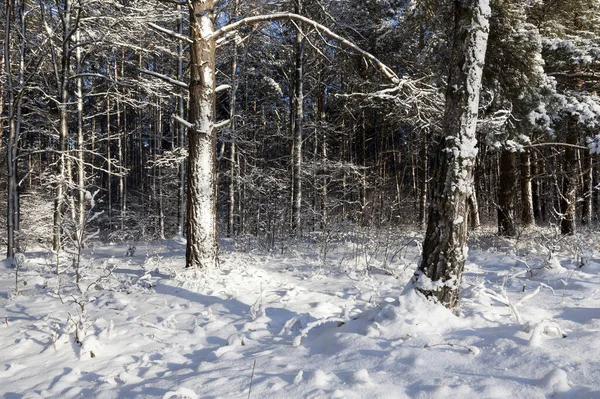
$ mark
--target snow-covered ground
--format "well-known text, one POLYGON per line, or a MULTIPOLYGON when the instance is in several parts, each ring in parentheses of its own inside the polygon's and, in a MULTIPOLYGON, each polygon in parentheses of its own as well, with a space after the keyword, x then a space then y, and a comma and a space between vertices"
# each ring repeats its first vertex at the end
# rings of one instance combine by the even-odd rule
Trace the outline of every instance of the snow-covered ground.
POLYGON ((329 243, 325 262, 322 243, 308 240, 266 251, 251 241, 222 241, 220 270, 197 276, 183 270, 184 243, 176 240, 128 245, 99 246, 87 252, 82 264, 84 279, 76 290, 70 274, 54 275, 54 259, 41 252, 29 252, 21 260, 15 295, 15 269, 5 262, 0 265, 0 397, 5 398, 479 398, 600 398, 600 262, 599 235, 553 240, 535 232, 517 242, 497 238, 483 232, 473 238, 465 273, 459 317, 426 301, 410 290, 402 294, 417 262, 420 238, 399 235, 376 241, 369 233, 355 239, 341 237, 329 243))

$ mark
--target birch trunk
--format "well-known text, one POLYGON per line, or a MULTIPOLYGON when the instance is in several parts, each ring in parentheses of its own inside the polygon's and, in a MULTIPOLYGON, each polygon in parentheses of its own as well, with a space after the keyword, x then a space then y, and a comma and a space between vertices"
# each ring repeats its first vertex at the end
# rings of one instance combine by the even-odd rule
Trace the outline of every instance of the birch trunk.
POLYGON ((545 219, 545 216, 542 208, 541 189, 541 184, 539 178, 537 177, 539 173, 539 169, 537 152, 531 152, 531 167, 532 181, 531 179, 532 187, 532 198, 534 217, 535 221, 539 223, 545 219))
POLYGON ((521 222, 524 227, 529 227, 535 225, 532 178, 531 173, 531 154, 528 150, 520 154, 521 164, 521 191, 522 209, 521 222))
POLYGON ((78 229, 81 229, 78 233, 80 237, 83 237, 83 233, 85 218, 85 174, 84 151, 83 117, 83 88, 82 67, 82 59, 80 41, 81 43, 80 31, 76 33, 77 50, 76 48, 76 70, 78 75, 77 82, 77 147, 78 151, 77 156, 77 174, 78 208, 78 229))
POLYGON ((208 268, 215 267, 217 263, 216 198, 216 150, 215 107, 215 55, 216 45, 215 38, 211 36, 214 31, 214 0, 190 0, 190 35, 191 39, 190 92, 189 118, 193 125, 188 131, 188 147, 189 155, 187 169, 187 224, 186 267, 199 268, 208 268))
POLYGON ((458 305, 459 289, 468 249, 466 244, 468 232, 468 207, 467 200, 473 189, 473 170, 477 153, 476 125, 482 74, 488 37, 489 0, 466 0, 454 2, 454 19, 453 42, 443 123, 443 135, 438 151, 434 170, 433 193, 429 209, 428 226, 423 248, 422 261, 412 281, 415 288, 427 297, 433 298, 446 307, 453 308, 458 305))

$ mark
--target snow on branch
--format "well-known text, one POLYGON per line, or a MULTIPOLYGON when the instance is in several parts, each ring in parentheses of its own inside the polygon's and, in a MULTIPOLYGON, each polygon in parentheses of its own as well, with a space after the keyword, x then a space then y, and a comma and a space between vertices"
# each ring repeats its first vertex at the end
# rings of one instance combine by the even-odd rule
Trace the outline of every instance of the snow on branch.
POLYGON ((194 125, 188 121, 182 118, 175 114, 172 115, 173 120, 174 120, 179 123, 186 128, 189 129, 193 128, 194 125))
POLYGON ((225 91, 231 89, 232 86, 228 84, 224 84, 217 86, 215 90, 215 93, 220 93, 218 92, 225 91))
POLYGON ((189 88, 187 84, 178 80, 172 78, 166 75, 162 74, 142 68, 137 68, 138 71, 147 74, 161 79, 176 86, 187 89, 189 88))
POLYGON ((215 124, 214 127, 216 128, 220 128, 226 126, 230 123, 230 119, 228 119, 223 121, 222 121, 215 124))
POLYGON ((245 18, 215 30, 210 37, 216 39, 242 27, 259 23, 266 22, 284 20, 290 20, 304 23, 323 33, 339 42, 344 46, 351 49, 372 62, 382 74, 395 84, 400 83, 400 80, 393 70, 386 65, 373 55, 357 46, 353 43, 335 33, 328 28, 308 18, 298 14, 290 13, 272 13, 274 14, 260 15, 245 18))
POLYGON ((151 22, 147 22, 148 26, 153 29, 162 33, 164 33, 175 38, 189 43, 193 43, 192 38, 191 40, 188 36, 182 35, 171 30, 162 27, 158 25, 151 22))

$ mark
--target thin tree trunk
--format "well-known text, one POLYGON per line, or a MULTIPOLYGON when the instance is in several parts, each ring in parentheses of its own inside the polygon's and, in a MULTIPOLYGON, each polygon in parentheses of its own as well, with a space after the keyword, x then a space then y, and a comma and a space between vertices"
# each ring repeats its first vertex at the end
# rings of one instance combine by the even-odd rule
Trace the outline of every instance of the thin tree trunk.
MULTIPOLYGON (((565 147, 564 169, 564 174, 561 201, 561 219, 560 223, 561 227, 561 234, 566 235, 571 235, 575 234, 576 195, 577 189, 577 149, 570 147, 565 147)), ((567 127, 567 144, 577 144, 578 138, 576 127, 572 121, 569 121, 567 127)))
POLYGON ((515 222, 515 208, 516 178, 515 174, 516 168, 516 153, 503 149, 500 155, 498 196, 498 235, 506 237, 515 237, 517 232, 515 222))
MULTIPOLYGON (((110 96, 106 96, 106 131, 107 167, 107 177, 106 175, 107 182, 108 214, 109 230, 112 230, 112 205, 113 207, 112 198, 112 168, 111 133, 111 111, 110 96)), ((108 66, 108 59, 107 64, 108 66)))
POLYGON ((581 224, 584 226, 590 226, 592 222, 593 208, 593 158, 591 154, 586 154, 583 160, 584 163, 582 172, 583 176, 582 195, 583 199, 582 203, 582 207, 581 224))
MULTIPOLYGON (((163 196, 164 192, 163 185, 163 173, 162 168, 160 165, 156 166, 155 165, 158 183, 158 203, 159 225, 159 237, 163 240, 166 238, 165 233, 165 220, 164 201, 163 196)), ((157 106, 156 110, 157 114, 156 127, 156 133, 155 160, 162 155, 163 128, 162 115, 162 104, 160 98, 157 98, 157 106)))
MULTIPOLYGON (((236 162, 237 155, 236 148, 236 97, 238 84, 237 79, 237 69, 238 55, 237 46, 234 44, 232 51, 233 51, 231 63, 231 87, 229 109, 230 122, 229 127, 231 134, 230 142, 229 165, 228 205, 227 228, 227 236, 230 237, 235 234, 236 197, 236 186, 238 166, 236 162)), ((239 0, 235 0, 233 15, 236 19, 239 0)))
MULTIPOLYGON (((304 114, 303 107, 304 96, 303 89, 303 68, 304 46, 302 27, 302 23, 297 23, 294 52, 295 52, 295 64, 294 83, 293 104, 292 125, 293 144, 292 151, 292 181, 293 187, 292 191, 291 236, 297 236, 301 227, 302 182, 302 162, 303 118, 304 114)), ((303 14, 302 0, 295 0, 295 14, 303 14)))
POLYGON ((541 190, 541 183, 539 179, 539 172, 538 159, 537 152, 535 151, 530 154, 531 156, 531 171, 532 201, 534 218, 535 222, 539 223, 544 220, 544 216, 542 211, 541 190))
MULTIPOLYGON (((185 199, 186 173, 186 161, 182 159, 179 169, 179 179, 178 224, 178 231, 181 236, 184 236, 185 232, 185 199)), ((183 56, 184 45, 183 41, 178 41, 178 80, 183 82, 184 66, 184 54, 183 56)), ((181 119, 185 119, 185 90, 181 88, 178 99, 178 114, 181 119)), ((178 129, 179 135, 178 142, 181 148, 185 147, 186 131, 185 127, 181 125, 178 129)), ((184 28, 184 17, 182 7, 179 7, 180 17, 178 23, 178 33, 183 36, 184 28)))
POLYGON ((17 204, 14 197, 18 197, 18 191, 16 173, 16 153, 19 133, 17 129, 16 118, 16 108, 14 90, 14 83, 12 77, 10 51, 11 28, 12 14, 13 9, 10 1, 5 1, 5 25, 4 52, 3 56, 6 75, 6 90, 8 98, 8 129, 7 152, 7 224, 7 248, 6 257, 13 260, 16 250, 16 243, 17 225, 15 216, 18 214, 17 204))
POLYGON ((83 87, 81 46, 78 45, 81 41, 80 33, 79 30, 76 34, 77 49, 76 50, 77 85, 77 147, 78 151, 77 158, 77 180, 78 202, 78 227, 80 230, 79 234, 82 238, 85 220, 85 172, 84 149, 83 118, 83 87))
POLYGON ((325 110, 325 88, 320 86, 317 101, 317 121, 320 132, 321 152, 320 150, 321 174, 320 180, 321 212, 321 219, 320 224, 321 230, 324 230, 328 224, 328 180, 327 165, 328 159, 327 134, 325 128, 326 117, 325 110))
POLYGON ((458 305, 460 283, 468 250, 466 245, 468 233, 468 206, 467 201, 473 190, 473 172, 477 151, 476 129, 480 87, 488 34, 489 0, 466 0, 454 3, 454 26, 452 51, 446 96, 445 112, 443 122, 443 136, 438 150, 434 172, 434 188, 429 210, 428 225, 423 247, 422 261, 412 281, 415 288, 427 297, 435 298, 440 304, 452 309, 458 305))
POLYGON ((58 127, 59 141, 59 160, 57 164, 57 179, 55 192, 53 238, 53 249, 58 252, 61 246, 61 240, 65 197, 66 191, 65 184, 68 178, 67 167, 67 141, 69 132, 68 115, 69 89, 68 91, 70 64, 70 54, 71 46, 70 42, 71 28, 71 4, 70 0, 64 0, 62 8, 59 13, 63 23, 62 42, 58 88, 59 128, 58 127))
MULTIPOLYGON (((124 230, 124 224, 126 217, 127 204, 126 206, 125 175, 123 172, 126 167, 125 162, 125 158, 123 142, 123 137, 124 131, 121 119, 121 104, 118 95, 118 88, 117 91, 117 97, 115 103, 116 108, 115 112, 116 120, 117 146, 117 153, 118 165, 120 169, 118 175, 118 194, 120 213, 119 220, 120 218, 120 228, 124 230)), ((115 55, 114 68, 114 80, 118 81, 119 78, 118 73, 118 63, 115 55)))
POLYGON ((529 227, 535 225, 535 221, 533 199, 533 192, 531 172, 531 154, 529 151, 520 152, 521 168, 521 196, 522 206, 521 223, 523 227, 529 227))
POLYGON ((470 225, 471 230, 477 230, 481 225, 479 213, 479 207, 476 187, 474 186, 471 194, 468 198, 469 217, 470 225))
POLYGON ((429 164, 428 136, 428 132, 422 132, 421 151, 421 172, 419 184, 420 197, 419 200, 419 224, 421 228, 425 228, 426 224, 426 218, 427 198, 428 186, 429 164))

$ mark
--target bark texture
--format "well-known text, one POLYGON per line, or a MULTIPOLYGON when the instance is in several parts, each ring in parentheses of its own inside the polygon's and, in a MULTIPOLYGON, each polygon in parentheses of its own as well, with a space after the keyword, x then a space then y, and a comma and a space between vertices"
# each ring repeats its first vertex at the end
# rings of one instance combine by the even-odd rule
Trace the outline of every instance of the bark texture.
POLYGON ((487 42, 490 10, 488 0, 456 0, 454 4, 454 20, 453 43, 443 124, 443 135, 437 154, 433 177, 433 193, 429 209, 428 226, 423 248, 422 261, 413 280, 414 287, 426 296, 433 298, 448 308, 454 308, 458 305, 459 288, 468 249, 466 245, 468 230, 468 200, 473 188, 473 169, 477 153, 476 144, 476 128, 481 80, 487 42))
POLYGON ((193 126, 188 131, 187 197, 186 250, 186 267, 201 268, 209 268, 217 265, 216 196, 216 149, 215 108, 215 58, 216 42, 212 34, 214 30, 214 0, 196 0, 191 2, 190 13, 190 33, 192 41, 191 48, 189 117, 193 126))

